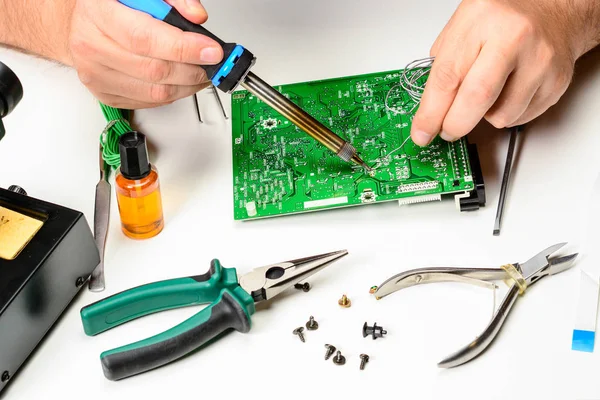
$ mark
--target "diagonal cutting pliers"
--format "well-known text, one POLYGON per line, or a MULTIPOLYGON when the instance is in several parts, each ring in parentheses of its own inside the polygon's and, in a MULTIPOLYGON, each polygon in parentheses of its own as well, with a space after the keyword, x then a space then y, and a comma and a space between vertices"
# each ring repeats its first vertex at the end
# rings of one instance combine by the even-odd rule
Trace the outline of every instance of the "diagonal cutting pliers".
POLYGON ((238 278, 235 268, 223 268, 219 260, 212 260, 209 272, 202 275, 173 279, 147 284, 124 291, 87 306, 80 311, 85 334, 92 336, 137 318, 160 311, 194 305, 212 303, 195 315, 175 327, 149 338, 124 346, 103 352, 100 357, 105 376, 110 380, 120 380, 165 365, 197 349, 226 331, 233 329, 246 334, 250 329, 250 317, 255 311, 255 303, 268 300, 323 269, 349 253, 345 250, 259 267, 238 278))
POLYGON ((489 281, 503 280, 509 284, 509 289, 502 302, 494 314, 492 319, 483 332, 476 337, 471 343, 447 357, 437 365, 441 368, 448 368, 455 367, 470 361, 485 351, 494 340, 518 297, 523 294, 527 288, 546 276, 558 274, 572 267, 578 254, 550 258, 550 257, 567 243, 559 243, 545 249, 524 263, 507 264, 497 268, 460 268, 446 267, 413 269, 394 276, 387 280, 372 292, 378 300, 401 289, 428 283, 447 282, 460 282, 495 288, 495 284, 489 281))

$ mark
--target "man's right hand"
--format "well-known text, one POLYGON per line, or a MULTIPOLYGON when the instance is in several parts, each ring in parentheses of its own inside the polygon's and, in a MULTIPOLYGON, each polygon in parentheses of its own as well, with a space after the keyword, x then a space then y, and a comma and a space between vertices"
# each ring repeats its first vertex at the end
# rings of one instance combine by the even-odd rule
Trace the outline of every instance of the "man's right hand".
MULTIPOLYGON (((197 65, 217 65, 223 58, 222 47, 212 39, 195 33, 184 32, 146 14, 129 8, 114 0, 76 0, 72 13, 68 50, 70 54, 66 56, 64 62, 72 64, 77 71, 80 79, 102 103, 115 107, 129 109, 149 108, 171 103, 179 99, 192 95, 210 84, 203 69, 197 65)), ((208 14, 198 0, 169 0, 168 3, 175 7, 184 17, 195 23, 205 23, 208 14)))

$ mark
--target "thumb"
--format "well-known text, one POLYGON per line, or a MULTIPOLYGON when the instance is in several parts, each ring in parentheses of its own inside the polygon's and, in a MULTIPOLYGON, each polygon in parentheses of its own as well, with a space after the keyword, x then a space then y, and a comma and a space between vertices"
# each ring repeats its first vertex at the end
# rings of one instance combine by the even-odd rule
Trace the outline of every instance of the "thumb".
POLYGON ((199 0, 167 0, 165 1, 175 8, 185 18, 194 23, 199 24, 205 23, 208 18, 208 15, 205 9, 199 0))

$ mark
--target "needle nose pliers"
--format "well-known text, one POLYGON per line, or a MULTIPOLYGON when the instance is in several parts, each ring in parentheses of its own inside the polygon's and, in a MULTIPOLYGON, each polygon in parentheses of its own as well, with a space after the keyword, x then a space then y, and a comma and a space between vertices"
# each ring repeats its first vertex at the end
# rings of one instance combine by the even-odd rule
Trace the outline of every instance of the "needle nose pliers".
POLYGON ((460 282, 495 288, 496 286, 489 281, 502 280, 510 284, 508 291, 489 324, 481 334, 469 344, 438 363, 439 368, 448 368, 455 367, 468 362, 484 352, 496 337, 509 313, 519 296, 524 293, 527 288, 546 276, 558 274, 572 267, 578 254, 572 254, 561 257, 550 257, 567 243, 560 243, 549 247, 540 252, 524 263, 506 264, 499 268, 425 268, 409 270, 394 276, 387 280, 375 290, 373 294, 378 300, 396 291, 421 284, 441 282, 460 282))
POLYGON ((200 304, 212 303, 184 322, 160 334, 131 344, 103 352, 100 357, 105 376, 110 380, 120 380, 162 366, 186 355, 230 329, 245 333, 250 330, 250 317, 255 311, 255 303, 268 300, 323 269, 349 253, 345 250, 334 252, 260 267, 238 278, 235 268, 223 268, 218 259, 212 260, 209 272, 202 275, 174 279, 147 284, 124 291, 82 308, 80 313, 85 333, 92 336, 142 316, 165 310, 200 304))

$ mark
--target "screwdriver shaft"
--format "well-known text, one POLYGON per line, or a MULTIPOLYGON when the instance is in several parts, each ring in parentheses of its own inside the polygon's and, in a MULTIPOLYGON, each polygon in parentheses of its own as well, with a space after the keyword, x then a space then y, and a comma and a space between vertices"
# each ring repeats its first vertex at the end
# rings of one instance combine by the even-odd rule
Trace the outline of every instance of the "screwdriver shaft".
POLYGON ((246 89, 267 104, 320 143, 336 154, 345 161, 351 161, 366 168, 368 170, 372 170, 357 154, 356 149, 349 143, 333 132, 311 116, 257 76, 250 71, 241 85, 246 89))
POLYGON ((501 187, 497 211, 495 221, 493 233, 494 237, 500 235, 501 224, 505 203, 507 193, 509 185, 514 153, 516 145, 517 135, 524 129, 524 125, 511 128, 511 131, 506 160, 501 187))

